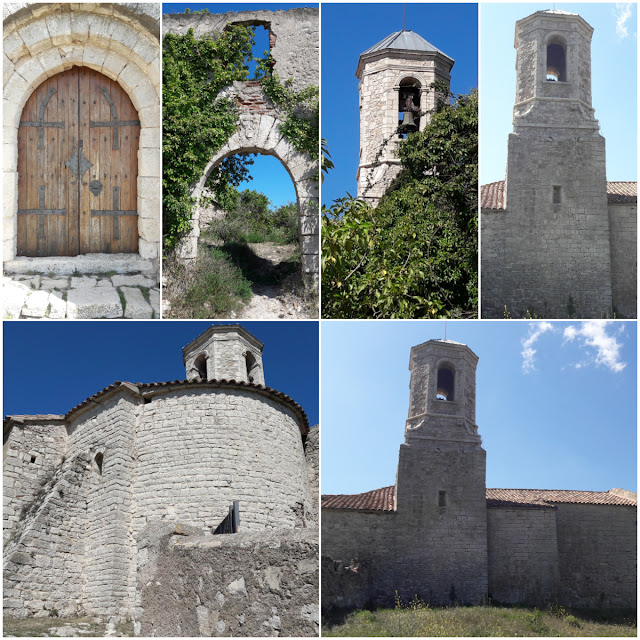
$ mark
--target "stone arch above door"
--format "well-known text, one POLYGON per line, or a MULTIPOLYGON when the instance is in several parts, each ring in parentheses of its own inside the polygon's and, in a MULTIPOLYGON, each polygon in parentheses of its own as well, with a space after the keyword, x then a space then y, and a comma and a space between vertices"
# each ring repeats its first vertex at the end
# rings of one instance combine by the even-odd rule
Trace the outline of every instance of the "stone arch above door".
MULTIPOLYGON (((236 131, 222 148, 211 158, 199 182, 192 187, 192 196, 197 200, 201 195, 207 179, 213 169, 227 157, 236 154, 257 153, 274 156, 281 162, 292 179, 296 193, 298 210, 298 237, 300 246, 303 272, 314 281, 317 281, 319 270, 319 220, 318 197, 318 163, 307 154, 297 151, 286 137, 280 131, 280 120, 272 109, 272 114, 249 111, 240 115, 236 131)), ((199 224, 199 214, 196 206, 191 230, 180 245, 180 253, 183 260, 195 260, 197 256, 197 244, 200 233, 199 224)))
POLYGON ((160 85, 159 6, 148 4, 137 5, 38 3, 5 5, 3 37, 5 56, 3 95, 3 159, 3 253, 5 262, 16 256, 18 204, 17 141, 20 116, 29 97, 44 80, 74 66, 94 69, 120 85, 130 98, 138 114, 141 125, 138 159, 137 197, 139 253, 142 258, 155 261, 159 258, 160 236, 160 85))

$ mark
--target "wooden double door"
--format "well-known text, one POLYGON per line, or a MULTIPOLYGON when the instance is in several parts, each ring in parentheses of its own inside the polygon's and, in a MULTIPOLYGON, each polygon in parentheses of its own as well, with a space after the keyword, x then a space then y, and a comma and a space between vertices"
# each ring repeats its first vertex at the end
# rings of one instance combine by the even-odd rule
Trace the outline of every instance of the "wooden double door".
POLYGON ((120 86, 98 72, 85 67, 74 67, 44 81, 30 97, 23 110, 18 131, 18 190, 17 253, 21 256, 72 256, 88 253, 132 253, 138 250, 137 189, 137 158, 140 130, 138 115, 130 99, 120 86))

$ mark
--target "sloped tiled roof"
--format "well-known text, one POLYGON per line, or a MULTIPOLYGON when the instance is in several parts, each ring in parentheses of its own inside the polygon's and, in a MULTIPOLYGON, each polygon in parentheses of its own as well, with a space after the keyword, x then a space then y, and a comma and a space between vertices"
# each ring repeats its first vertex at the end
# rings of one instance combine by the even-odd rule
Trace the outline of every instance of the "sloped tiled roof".
POLYGON ((418 34, 410 30, 402 30, 391 34, 364 52, 363 55, 389 49, 394 49, 412 51, 439 52, 443 53, 418 34))
MULTIPOLYGON (((536 508, 552 508, 554 504, 561 503, 602 505, 637 506, 637 500, 610 492, 560 490, 501 489, 486 489, 487 507, 536 508)), ((327 509, 368 511, 385 511, 390 512, 396 510, 395 497, 395 486, 390 486, 368 492, 354 495, 322 495, 322 508, 327 509)))
MULTIPOLYGON (((608 203, 613 204, 633 204, 637 202, 637 182, 627 182, 615 181, 607 183, 607 189, 608 203)), ((500 210, 504 209, 504 188, 505 180, 487 184, 481 186, 481 205, 482 209, 489 209, 500 210)))
POLYGON ((583 491, 569 490, 542 490, 520 489, 487 489, 487 502, 489 506, 534 505, 550 505, 558 503, 636 506, 638 501, 608 492, 583 491))
POLYGON ((289 406, 300 418, 302 423, 301 430, 303 434, 309 431, 308 418, 302 407, 289 396, 274 389, 258 384, 232 380, 214 380, 203 382, 184 380, 148 383, 133 383, 116 381, 69 410, 64 416, 13 416, 9 415, 5 417, 5 428, 9 422, 20 422, 30 418, 55 419, 68 419, 77 411, 91 404, 95 404, 99 398, 122 387, 134 393, 140 394, 152 392, 161 388, 178 387, 193 387, 246 388, 254 390, 262 394, 280 401, 289 406))
POLYGON ((350 495, 322 495, 322 508, 330 509, 351 510, 376 511, 382 511, 391 512, 396 510, 395 501, 395 486, 390 486, 360 494, 350 495))

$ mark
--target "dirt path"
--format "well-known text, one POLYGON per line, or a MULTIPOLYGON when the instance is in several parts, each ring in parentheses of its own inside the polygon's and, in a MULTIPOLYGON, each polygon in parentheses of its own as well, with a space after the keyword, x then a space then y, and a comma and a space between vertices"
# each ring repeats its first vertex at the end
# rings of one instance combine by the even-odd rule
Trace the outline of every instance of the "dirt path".
MULTIPOLYGON (((286 278, 281 285, 254 284, 252 287, 253 295, 248 304, 238 313, 236 317, 248 319, 275 318, 300 319, 309 318, 301 294, 301 285, 297 273, 286 278)), ((272 243, 250 243, 249 247, 260 258, 266 261, 263 267, 262 280, 274 275, 286 268, 285 263, 289 261, 297 249, 296 244, 280 245, 272 243)))

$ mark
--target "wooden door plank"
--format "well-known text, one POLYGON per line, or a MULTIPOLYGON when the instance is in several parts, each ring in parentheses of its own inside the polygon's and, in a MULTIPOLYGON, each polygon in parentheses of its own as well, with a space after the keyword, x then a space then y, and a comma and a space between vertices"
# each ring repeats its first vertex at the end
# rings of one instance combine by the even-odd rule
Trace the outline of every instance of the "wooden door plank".
POLYGON ((67 255, 74 256, 81 252, 80 241, 80 228, 79 217, 80 205, 78 185, 73 171, 66 166, 66 162, 70 160, 78 148, 80 136, 79 115, 79 67, 73 67, 69 72, 67 83, 68 97, 67 109, 69 121, 69 132, 67 138, 67 146, 65 152, 65 160, 64 173, 69 205, 67 215, 69 216, 68 223, 69 250, 67 255))
MULTIPOLYGON (((91 85, 94 71, 86 67, 80 67, 79 72, 79 92, 78 99, 79 105, 78 128, 78 135, 83 144, 82 153, 95 166, 96 158, 92 156, 90 147, 91 131, 89 127, 91 110, 91 85)), ((82 254, 92 252, 91 240, 91 226, 92 228, 90 193, 88 188, 92 167, 83 176, 78 177, 79 208, 80 250, 82 254)))

